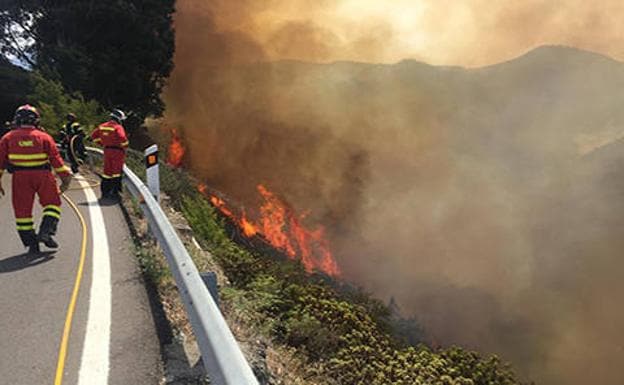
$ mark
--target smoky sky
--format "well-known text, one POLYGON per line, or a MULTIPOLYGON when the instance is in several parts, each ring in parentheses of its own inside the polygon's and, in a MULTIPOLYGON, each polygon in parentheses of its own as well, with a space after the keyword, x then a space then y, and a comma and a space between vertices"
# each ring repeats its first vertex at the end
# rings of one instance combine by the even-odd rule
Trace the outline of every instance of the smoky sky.
POLYGON ((549 1, 545 0, 530 0, 519 2, 499 0, 399 0, 382 2, 377 0, 293 1, 273 0, 269 1, 212 1, 206 7, 213 10, 215 23, 222 29, 243 31, 252 34, 271 59, 288 59, 314 61, 350 60, 389 63, 411 58, 438 65, 482 66, 512 59, 535 47, 546 44, 567 45, 598 52, 619 59, 624 59, 624 51, 619 43, 623 33, 620 21, 624 15, 624 4, 616 0, 589 2, 578 0, 549 1))
POLYGON ((444 345, 457 344, 501 355, 512 362, 522 375, 543 384, 621 384, 624 380, 618 364, 624 356, 619 328, 624 322, 624 312, 618 304, 624 266, 619 260, 624 213, 618 145, 623 134, 624 64, 586 50, 619 58, 620 18, 624 14, 621 2, 543 1, 293 1, 200 1, 184 0, 177 2, 175 68, 163 97, 167 106, 161 134, 165 140, 169 129, 176 127, 187 149, 185 163, 198 177, 250 212, 259 205, 256 185, 262 183, 302 214, 309 226, 324 226, 345 279, 360 285, 385 301, 394 298, 406 316, 414 316, 422 325, 430 342, 444 345))

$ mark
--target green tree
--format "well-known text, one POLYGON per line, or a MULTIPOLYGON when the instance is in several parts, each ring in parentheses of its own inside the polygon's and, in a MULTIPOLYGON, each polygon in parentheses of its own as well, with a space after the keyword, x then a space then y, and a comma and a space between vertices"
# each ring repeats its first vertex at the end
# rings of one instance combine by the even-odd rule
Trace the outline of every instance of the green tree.
POLYGON ((31 73, 31 81, 33 85, 33 90, 28 96, 28 100, 38 108, 42 116, 41 121, 42 126, 50 133, 55 134, 66 121, 66 114, 71 111, 77 115, 78 119, 85 129, 89 132, 96 126, 103 121, 107 119, 108 115, 95 100, 85 100, 83 96, 78 92, 68 93, 58 81, 49 80, 45 78, 38 72, 31 73))
POLYGON ((28 102, 26 95, 31 93, 33 89, 33 85, 28 72, 10 63, 5 59, 0 56, 0 83, 2 86, 2 90, 0 93, 0 124, 4 124, 4 122, 12 119, 15 110, 18 105, 28 102))
POLYGON ((18 56, 22 61, 31 63, 33 68, 41 71, 45 77, 59 80, 69 92, 79 91, 86 99, 95 99, 108 108, 118 107, 132 112, 130 125, 139 125, 147 115, 160 115, 164 107, 159 96, 173 65, 174 35, 172 24, 175 0, 49 0, 31 0, 27 1, 2 1, 8 5, 1 12, 3 50, 18 56), (15 33, 23 35, 15 39, 15 33))

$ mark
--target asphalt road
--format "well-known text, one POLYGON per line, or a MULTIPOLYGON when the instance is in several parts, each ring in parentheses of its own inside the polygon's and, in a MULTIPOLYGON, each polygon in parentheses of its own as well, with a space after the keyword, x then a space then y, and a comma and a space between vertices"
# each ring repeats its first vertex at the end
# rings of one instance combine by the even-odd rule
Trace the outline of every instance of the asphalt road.
MULTIPOLYGON (((78 274, 81 254, 82 227, 78 217, 67 203, 63 201, 63 215, 57 239, 61 245, 58 251, 35 260, 27 258, 14 228, 14 221, 9 194, 0 200, 0 384, 25 385, 58 384, 158 384, 163 375, 159 342, 147 295, 134 257, 127 225, 118 206, 98 205, 96 196, 98 192, 77 189, 67 192, 86 220, 88 239, 83 274, 78 274), (68 316, 74 286, 79 275, 81 279, 73 316, 68 316), (66 354, 60 352, 62 337, 69 318, 71 322, 66 354), (60 356, 66 358, 61 382, 55 381, 60 356)), ((5 175, 2 180, 6 191, 10 191, 10 177, 5 175)), ((41 218, 39 206, 34 213, 36 221, 41 218)))

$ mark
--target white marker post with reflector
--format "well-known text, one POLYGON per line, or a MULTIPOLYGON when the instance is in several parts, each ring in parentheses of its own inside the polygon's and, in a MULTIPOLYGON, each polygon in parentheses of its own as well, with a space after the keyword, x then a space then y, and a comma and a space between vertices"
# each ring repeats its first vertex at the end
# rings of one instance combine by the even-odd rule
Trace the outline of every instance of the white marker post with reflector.
POLYGON ((159 167, 158 158, 158 146, 154 144, 145 150, 145 156, 146 174, 147 184, 148 188, 156 200, 159 202, 160 190, 159 167))

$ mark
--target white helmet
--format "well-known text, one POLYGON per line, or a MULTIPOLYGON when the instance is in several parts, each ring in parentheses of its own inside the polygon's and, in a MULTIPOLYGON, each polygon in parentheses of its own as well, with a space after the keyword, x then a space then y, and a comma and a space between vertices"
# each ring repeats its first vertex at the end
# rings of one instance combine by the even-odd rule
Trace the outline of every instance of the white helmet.
POLYGON ((119 109, 115 109, 110 113, 110 117, 115 120, 121 123, 122 122, 127 118, 126 114, 121 110, 119 109))

